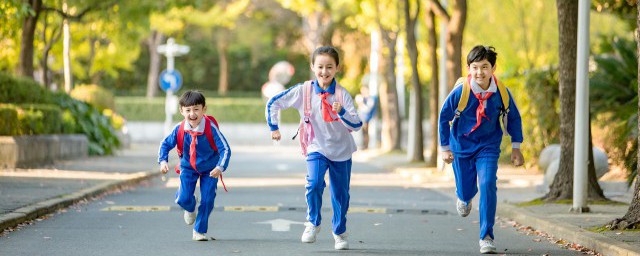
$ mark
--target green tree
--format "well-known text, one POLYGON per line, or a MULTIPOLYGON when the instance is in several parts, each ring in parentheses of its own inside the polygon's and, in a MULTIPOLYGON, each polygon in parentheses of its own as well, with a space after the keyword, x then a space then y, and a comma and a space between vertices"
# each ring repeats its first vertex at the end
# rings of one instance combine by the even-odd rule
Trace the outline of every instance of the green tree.
POLYGON ((454 85, 448 81, 453 81, 462 76, 462 50, 463 36, 466 24, 467 14, 467 0, 457 0, 449 1, 451 13, 447 12, 447 11, 438 0, 430 0, 432 9, 447 25, 446 44, 447 58, 446 62, 447 80, 450 92, 454 85))

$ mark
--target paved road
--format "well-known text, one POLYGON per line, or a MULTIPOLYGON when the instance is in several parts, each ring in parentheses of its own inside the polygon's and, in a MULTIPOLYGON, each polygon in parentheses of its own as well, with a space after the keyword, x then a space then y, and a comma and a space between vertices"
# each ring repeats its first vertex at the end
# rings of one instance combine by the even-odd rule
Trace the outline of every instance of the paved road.
MULTIPOLYGON (((317 255, 338 253, 350 255, 478 255, 478 214, 474 211, 467 219, 456 216, 453 195, 432 189, 407 186, 407 182, 375 166, 364 163, 354 163, 351 200, 351 211, 348 216, 348 231, 351 250, 339 252, 334 250, 330 229, 331 212, 328 188, 325 194, 324 222, 316 244, 303 244, 299 242, 305 215, 304 186, 304 162, 294 146, 237 146, 234 151, 231 167, 225 177, 230 193, 224 193, 220 187, 208 235, 216 240, 205 242, 191 242, 191 227, 184 224, 181 210, 172 202, 178 179, 173 174, 165 183, 158 178, 143 183, 132 190, 112 194, 88 203, 77 205, 0 238, 0 255, 239 255, 317 255)), ((498 252, 511 255, 577 255, 577 252, 565 250, 538 237, 524 234, 500 220, 495 228, 498 252)))

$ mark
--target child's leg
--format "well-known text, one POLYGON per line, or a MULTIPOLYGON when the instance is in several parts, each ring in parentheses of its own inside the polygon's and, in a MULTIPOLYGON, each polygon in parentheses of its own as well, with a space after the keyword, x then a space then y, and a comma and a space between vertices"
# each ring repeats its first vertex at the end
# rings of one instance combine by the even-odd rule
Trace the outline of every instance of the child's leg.
POLYGON ((497 202, 497 188, 496 184, 497 182, 498 156, 494 156, 492 157, 479 157, 476 162, 476 166, 478 174, 480 193, 480 207, 479 205, 480 213, 480 239, 483 239, 487 235, 494 239, 493 228, 495 221, 495 217, 497 202))
POLYGON ((208 173, 204 173, 200 178, 201 202, 198 208, 198 212, 194 228, 198 233, 207 233, 208 227, 208 220, 211 213, 214 207, 214 202, 216 195, 217 185, 218 179, 210 177, 208 173))
POLYGON ((476 174, 477 176, 476 169, 474 163, 475 160, 472 158, 468 158, 454 157, 454 160, 452 164, 454 172, 455 178, 456 188, 456 192, 458 199, 467 203, 471 201, 478 191, 477 185, 476 174))
POLYGON ((350 195, 349 194, 350 179, 351 173, 352 160, 350 158, 349 160, 340 162, 330 162, 329 171, 330 184, 332 203, 334 213, 332 221, 333 225, 333 233, 339 235, 346 231, 346 216, 349 206, 350 195))
POLYGON ((321 217, 322 197, 323 191, 326 185, 324 178, 328 165, 329 160, 320 154, 315 152, 308 155, 307 161, 308 173, 306 177, 307 181, 306 188, 306 200, 308 205, 307 216, 307 220, 315 226, 319 226, 321 223, 321 217))
POLYGON ((180 174, 180 186, 176 193, 176 198, 175 202, 181 206, 185 210, 189 212, 195 211, 196 202, 194 194, 195 189, 198 177, 198 176, 195 172, 188 170, 183 170, 180 174))

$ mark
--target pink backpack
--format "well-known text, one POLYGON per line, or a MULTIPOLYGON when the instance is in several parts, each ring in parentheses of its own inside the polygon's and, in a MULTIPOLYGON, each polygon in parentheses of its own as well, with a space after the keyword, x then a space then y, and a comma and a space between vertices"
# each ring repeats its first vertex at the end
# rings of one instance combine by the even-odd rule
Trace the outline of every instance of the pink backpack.
MULTIPOLYGON (((307 148, 311 143, 315 137, 313 128, 310 121, 311 109, 312 81, 310 80, 305 82, 302 86, 303 94, 303 107, 304 115, 300 122, 297 134, 291 139, 295 139, 298 134, 300 134, 299 141, 301 148, 301 152, 303 156, 307 156, 307 148)), ((341 87, 337 82, 336 84, 335 93, 337 102, 343 102, 343 95, 341 91, 341 87)))

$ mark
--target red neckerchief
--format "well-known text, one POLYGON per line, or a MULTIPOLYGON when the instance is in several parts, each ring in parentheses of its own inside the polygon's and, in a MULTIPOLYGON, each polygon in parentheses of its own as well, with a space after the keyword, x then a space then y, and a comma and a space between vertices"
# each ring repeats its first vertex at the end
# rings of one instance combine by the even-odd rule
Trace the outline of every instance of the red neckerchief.
MULTIPOLYGON (((478 99, 479 103, 479 104, 476 110, 476 117, 477 121, 476 123, 469 132, 464 135, 467 136, 474 131, 479 127, 482 121, 482 118, 485 118, 490 121, 490 119, 486 116, 485 111, 486 105, 485 107, 486 100, 494 93, 492 92, 486 92, 483 98, 482 93, 473 93, 476 98, 478 99)), ((470 81, 471 78, 469 76, 469 84, 471 84, 470 81)))

